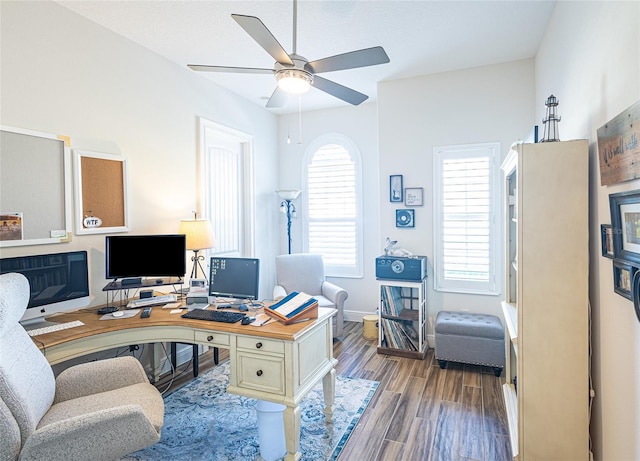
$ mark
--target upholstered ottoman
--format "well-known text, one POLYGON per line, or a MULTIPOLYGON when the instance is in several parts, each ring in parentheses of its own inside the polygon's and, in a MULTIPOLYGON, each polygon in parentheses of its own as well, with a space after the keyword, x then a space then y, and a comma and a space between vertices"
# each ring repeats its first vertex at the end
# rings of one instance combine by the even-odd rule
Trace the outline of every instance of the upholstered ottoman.
POLYGON ((493 315, 448 311, 440 311, 436 317, 435 330, 435 355, 441 368, 445 368, 448 361, 482 365, 492 367, 496 376, 500 376, 505 363, 505 346, 504 341, 505 335, 503 326, 499 318, 493 315))

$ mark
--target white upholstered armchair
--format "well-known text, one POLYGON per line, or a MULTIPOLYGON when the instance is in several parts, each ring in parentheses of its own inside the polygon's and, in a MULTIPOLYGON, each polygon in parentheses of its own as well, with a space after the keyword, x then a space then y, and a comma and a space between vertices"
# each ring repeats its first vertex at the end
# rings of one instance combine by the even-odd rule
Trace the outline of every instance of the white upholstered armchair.
POLYGON ((274 299, 278 299, 293 291, 303 292, 313 296, 317 299, 320 307, 329 307, 337 309, 337 313, 333 320, 333 329, 334 337, 342 337, 344 320, 343 315, 344 303, 349 294, 343 289, 332 283, 325 280, 324 263, 321 255, 315 254, 291 254, 276 256, 276 283, 273 294, 274 299))
POLYGON ((142 366, 134 357, 121 357, 76 365, 62 372, 56 379, 48 362, 19 322, 28 304, 30 290, 28 280, 22 274, 10 273, 0 275, 0 460, 45 460, 49 461, 88 460, 113 460, 157 442, 164 419, 164 405, 161 394, 149 382, 142 366))

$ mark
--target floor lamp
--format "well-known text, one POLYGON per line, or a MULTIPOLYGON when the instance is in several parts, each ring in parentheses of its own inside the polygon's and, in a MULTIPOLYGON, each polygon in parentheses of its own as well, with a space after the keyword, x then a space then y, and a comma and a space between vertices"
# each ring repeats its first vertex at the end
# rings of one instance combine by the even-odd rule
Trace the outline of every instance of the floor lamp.
POLYGON ((215 240, 211 224, 207 219, 197 219, 197 213, 194 212, 194 220, 181 220, 180 224, 179 233, 186 235, 186 249, 195 252, 191 259, 193 265, 190 279, 195 279, 199 278, 198 273, 198 267, 202 271, 204 278, 208 284, 208 279, 201 263, 204 259, 204 255, 199 255, 199 251, 215 247, 215 240))
POLYGON ((287 227, 288 249, 288 254, 291 254, 291 229, 292 217, 296 217, 296 212, 295 205, 291 202, 298 197, 301 192, 300 190, 280 190, 276 192, 282 200, 280 206, 280 211, 287 215, 287 227))

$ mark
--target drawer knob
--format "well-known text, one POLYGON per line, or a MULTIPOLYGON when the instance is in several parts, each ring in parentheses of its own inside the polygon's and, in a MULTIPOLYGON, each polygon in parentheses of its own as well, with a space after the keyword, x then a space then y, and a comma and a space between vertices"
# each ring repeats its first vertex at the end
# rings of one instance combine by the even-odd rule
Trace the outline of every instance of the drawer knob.
POLYGON ((262 376, 263 372, 262 370, 258 370, 256 374, 258 375, 256 376, 260 376, 258 377, 262 376))
POLYGON ((262 348, 262 344, 263 343, 259 342, 257 343, 256 344, 256 348, 258 349, 262 348))
POLYGON ((213 342, 214 337, 212 335, 208 335, 210 336, 207 336, 207 341, 211 342, 212 340, 213 342))

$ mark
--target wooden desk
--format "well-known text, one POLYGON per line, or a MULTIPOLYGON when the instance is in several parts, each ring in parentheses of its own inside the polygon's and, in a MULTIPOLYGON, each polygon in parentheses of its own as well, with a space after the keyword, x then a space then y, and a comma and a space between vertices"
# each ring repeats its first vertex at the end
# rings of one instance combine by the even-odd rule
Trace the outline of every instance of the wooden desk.
POLYGON ((159 342, 182 342, 230 349, 230 382, 227 392, 286 405, 284 420, 287 453, 285 460, 291 461, 300 459, 299 445, 300 439, 300 400, 322 379, 325 405, 324 412, 328 421, 331 421, 334 405, 336 360, 333 356, 332 317, 336 314, 334 309, 320 308, 318 319, 287 326, 274 322, 262 327, 257 326, 184 319, 178 314, 170 314, 168 309, 154 308, 151 316, 145 320, 138 317, 99 321, 100 316, 90 312, 76 312, 56 315, 47 320, 58 322, 81 321, 86 325, 34 337, 35 342, 52 365, 90 353, 133 344, 159 342))

